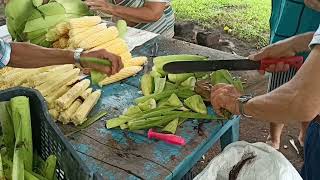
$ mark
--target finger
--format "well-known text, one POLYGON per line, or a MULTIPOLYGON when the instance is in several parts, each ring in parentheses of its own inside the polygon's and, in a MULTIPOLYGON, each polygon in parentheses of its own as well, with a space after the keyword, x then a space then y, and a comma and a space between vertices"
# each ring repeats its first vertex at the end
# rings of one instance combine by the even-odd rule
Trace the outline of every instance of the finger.
POLYGON ((270 65, 270 66, 266 68, 266 71, 271 72, 275 72, 276 65, 274 64, 270 65))
POLYGON ((284 70, 284 63, 282 62, 280 62, 276 64, 275 68, 275 72, 283 72, 284 70))
POLYGON ((290 69, 290 65, 289 64, 285 64, 284 67, 284 71, 288 71, 290 69))
POLYGON ((219 83, 215 85, 211 88, 211 92, 213 92, 217 90, 218 89, 225 87, 227 84, 223 83, 219 83))
POLYGON ((214 97, 216 98, 213 98, 211 103, 213 108, 214 112, 220 116, 224 116, 223 115, 220 109, 221 109, 219 101, 219 97, 214 97))
POLYGON ((83 68, 82 70, 84 74, 89 75, 90 75, 92 69, 90 68, 83 68))
POLYGON ((119 61, 116 57, 112 56, 109 58, 112 63, 112 74, 114 74, 118 72, 119 70, 119 61))

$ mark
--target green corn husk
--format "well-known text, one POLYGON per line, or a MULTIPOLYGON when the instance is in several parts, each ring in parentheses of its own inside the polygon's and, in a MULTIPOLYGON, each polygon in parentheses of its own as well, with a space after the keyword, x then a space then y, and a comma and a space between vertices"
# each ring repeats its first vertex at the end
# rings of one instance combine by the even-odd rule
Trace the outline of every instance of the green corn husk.
POLYGON ((162 93, 157 94, 153 94, 146 96, 140 97, 136 99, 135 98, 135 103, 138 104, 138 103, 142 103, 152 98, 156 100, 157 101, 170 96, 171 94, 176 93, 176 94, 181 91, 188 90, 188 88, 180 88, 172 90, 171 90, 160 92, 162 93))
POLYGON ((120 127, 121 131, 122 130, 128 129, 128 125, 126 124, 121 124, 120 127))
POLYGON ((0 180, 5 180, 6 178, 5 177, 3 165, 1 153, 0 155, 0 180))
POLYGON ((173 82, 174 83, 179 84, 184 81, 188 79, 190 77, 194 76, 194 74, 192 73, 184 73, 182 74, 168 74, 168 77, 169 81, 173 82))
POLYGON ((182 107, 183 105, 183 104, 180 100, 177 95, 173 93, 169 98, 167 101, 167 105, 174 107, 182 107))
POLYGON ((22 127, 22 123, 18 123, 15 129, 16 135, 16 141, 14 153, 13 159, 12 172, 12 179, 15 180, 24 180, 24 170, 25 166, 24 157, 25 152, 24 149, 24 143, 22 135, 23 131, 22 133, 23 128, 22 127))
POLYGON ((111 67, 112 65, 111 61, 104 59, 92 57, 81 57, 80 60, 80 62, 90 63, 95 64, 102 65, 106 66, 111 67))
POLYGON ((16 139, 15 148, 15 155, 17 150, 19 155, 19 156, 13 155, 17 157, 15 158, 20 158, 20 151, 22 153, 21 158, 23 158, 24 166, 25 170, 32 171, 33 150, 32 135, 31 119, 30 112, 29 99, 26 97, 22 96, 18 96, 16 97, 15 97, 10 100, 10 104, 12 116, 13 125, 16 139), (21 139, 17 138, 19 134, 20 132, 21 139))
POLYGON ((127 25, 126 21, 122 20, 118 20, 116 24, 117 28, 119 32, 119 37, 121 38, 125 38, 125 36, 127 32, 127 25))
POLYGON ((10 111, 9 102, 0 102, 0 121, 2 129, 3 137, 3 141, 5 148, 5 154, 8 158, 12 159, 13 157, 14 148, 15 140, 14 142, 15 136, 12 120, 8 111, 10 111))
POLYGON ((190 90, 194 91, 195 86, 196 82, 196 78, 193 76, 190 77, 186 80, 181 83, 180 85, 183 87, 189 87, 190 89, 190 90))
POLYGON ((164 88, 165 88, 166 78, 156 78, 154 79, 155 87, 154 94, 157 94, 163 92, 164 88))
POLYGON ((44 171, 43 173, 44 177, 48 179, 49 180, 54 180, 55 174, 56 165, 57 161, 57 157, 54 155, 50 155, 47 159, 45 163, 44 171))
POLYGON ((178 85, 172 83, 167 81, 165 84, 165 86, 164 91, 176 89, 178 88, 178 85))
POLYGON ((144 129, 148 129, 154 127, 160 127, 167 124, 169 122, 177 118, 177 115, 169 115, 167 116, 163 116, 147 118, 138 120, 130 121, 128 122, 128 126, 131 131, 136 130, 144 129))
POLYGON ((192 96, 184 100, 185 105, 194 111, 202 114, 207 114, 207 110, 206 106, 203 101, 202 97, 199 95, 196 95, 192 96))
POLYGON ((128 116, 138 113, 142 113, 142 110, 137 106, 130 106, 123 114, 127 116, 128 116))
POLYGON ((141 77, 141 81, 140 85, 143 95, 146 95, 144 96, 148 95, 152 94, 152 93, 154 90, 154 81, 153 77, 149 74, 147 74, 149 73, 145 74, 141 77))
POLYGON ((120 116, 117 118, 110 119, 106 121, 106 128, 109 129, 117 127, 122 125, 126 123, 130 120, 130 118, 126 116, 120 116))
POLYGON ((152 99, 152 98, 148 100, 143 103, 139 103, 138 106, 142 111, 145 111, 155 109, 157 107, 155 99, 152 99))
POLYGON ((179 118, 177 118, 175 119, 166 125, 162 130, 162 132, 167 132, 173 134, 175 134, 176 131, 178 126, 179 120, 179 118))
POLYGON ((91 81, 93 85, 98 85, 98 83, 104 79, 105 79, 105 78, 107 75, 103 73, 93 70, 92 69, 90 73, 91 79, 91 81))

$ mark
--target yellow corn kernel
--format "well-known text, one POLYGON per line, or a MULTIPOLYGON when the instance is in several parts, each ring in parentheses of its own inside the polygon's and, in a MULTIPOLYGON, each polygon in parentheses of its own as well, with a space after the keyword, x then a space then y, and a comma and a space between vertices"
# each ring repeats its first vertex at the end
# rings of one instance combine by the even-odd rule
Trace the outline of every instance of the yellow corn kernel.
POLYGON ((59 116, 59 112, 55 109, 49 109, 49 113, 51 116, 54 122, 56 122, 56 121, 59 116))
POLYGON ((72 118, 72 122, 76 125, 80 125, 87 120, 87 117, 90 112, 94 106, 95 106, 99 99, 101 95, 101 90, 96 90, 95 92, 91 93, 87 99, 83 102, 77 110, 73 117, 72 118))
POLYGON ((147 64, 147 57, 143 56, 139 57, 132 58, 131 60, 125 62, 125 67, 130 66, 143 66, 146 62, 147 64))
POLYGON ((113 40, 100 45, 95 47, 89 51, 92 51, 102 49, 106 49, 106 48, 111 46, 120 42, 124 42, 123 41, 121 38, 117 38, 113 40))
POLYGON ((101 86, 113 83, 127 78, 133 76, 138 73, 138 72, 142 70, 142 67, 140 66, 130 66, 132 67, 127 67, 122 69, 117 73, 106 78, 100 82, 99 83, 100 87, 101 86))
POLYGON ((64 124, 68 124, 71 120, 71 118, 82 103, 83 102, 79 99, 76 99, 71 105, 69 108, 62 112, 61 112, 59 117, 58 120, 64 124))
POLYGON ((55 28, 58 35, 62 36, 66 34, 68 34, 69 29, 68 25, 70 24, 67 22, 62 22, 58 24, 57 24, 55 28))
POLYGON ((72 88, 69 86, 63 86, 56 91, 48 96, 45 97, 45 99, 47 102, 48 106, 50 109, 54 108, 55 104, 55 100, 62 96, 64 94, 69 90, 72 88))
POLYGON ((69 46, 77 48, 77 47, 81 47, 82 48, 80 45, 81 42, 86 39, 90 36, 96 34, 97 34, 105 29, 107 29, 106 24, 107 23, 102 23, 95 26, 89 28, 85 31, 74 36, 70 37, 69 42, 69 46))
POLYGON ((80 72, 80 69, 77 69, 77 68, 63 74, 59 74, 56 78, 53 78, 46 82, 36 87, 35 88, 40 91, 43 96, 46 96, 52 92, 53 92, 57 90, 62 86, 69 82, 69 81, 74 79, 76 76, 77 78, 80 72))
POLYGON ((93 89, 91 88, 89 88, 83 92, 80 96, 81 98, 85 99, 91 94, 93 89))
POLYGON ((70 29, 68 35, 70 36, 68 37, 73 37, 83 32, 84 32, 90 28, 92 27, 86 27, 82 28, 70 29))
POLYGON ((110 46, 106 48, 105 47, 106 51, 107 51, 117 55, 119 55, 128 51, 129 51, 128 46, 125 41, 121 39, 120 42, 117 43, 110 46))
POLYGON ((87 27, 94 26, 102 22, 101 17, 97 16, 85 16, 83 17, 70 19, 69 22, 69 27, 70 29, 81 28, 87 27))
POLYGON ((57 41, 55 41, 52 45, 53 49, 54 48, 62 49, 61 48, 59 40, 57 41))
POLYGON ((91 49, 97 46, 101 45, 117 38, 119 33, 116 27, 112 26, 113 27, 105 28, 103 30, 95 34, 91 34, 91 35, 84 39, 79 43, 79 47, 86 49, 86 50, 91 49))
POLYGON ((81 81, 76 84, 66 93, 62 96, 56 100, 56 105, 62 109, 64 110, 68 108, 76 98, 80 96, 90 85, 90 80, 86 79, 82 81, 81 81))

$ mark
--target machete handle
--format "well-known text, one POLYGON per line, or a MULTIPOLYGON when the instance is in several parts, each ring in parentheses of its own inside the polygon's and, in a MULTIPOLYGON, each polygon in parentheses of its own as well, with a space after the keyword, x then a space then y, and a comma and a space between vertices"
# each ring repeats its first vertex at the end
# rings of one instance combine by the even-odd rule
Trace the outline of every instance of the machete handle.
POLYGON ((260 70, 266 70, 270 65, 279 63, 280 62, 284 62, 282 63, 287 64, 291 67, 293 67, 297 69, 297 70, 302 66, 304 58, 302 57, 304 56, 292 56, 292 57, 274 58, 269 58, 261 60, 260 70))
POLYGON ((151 139, 155 139, 163 141, 170 144, 178 145, 182 146, 186 144, 185 139, 183 137, 171 134, 166 134, 154 132, 152 129, 149 129, 148 134, 148 138, 151 139))

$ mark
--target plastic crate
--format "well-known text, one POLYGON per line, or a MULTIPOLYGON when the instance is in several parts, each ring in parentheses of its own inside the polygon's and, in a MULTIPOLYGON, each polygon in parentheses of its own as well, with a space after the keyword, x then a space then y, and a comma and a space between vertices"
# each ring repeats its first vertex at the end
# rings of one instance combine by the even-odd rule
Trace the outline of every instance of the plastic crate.
POLYGON ((0 101, 8 101, 12 98, 18 96, 24 96, 29 97, 32 125, 32 133, 33 143, 34 149, 41 158, 46 159, 49 155, 53 154, 57 156, 57 163, 56 176, 58 180, 84 180, 97 179, 102 178, 94 175, 90 172, 89 168, 85 166, 85 164, 79 157, 72 147, 67 141, 61 131, 57 128, 56 124, 52 121, 47 109, 47 106, 43 97, 38 91, 26 88, 22 88, 13 88, 6 90, 0 91, 0 101))

